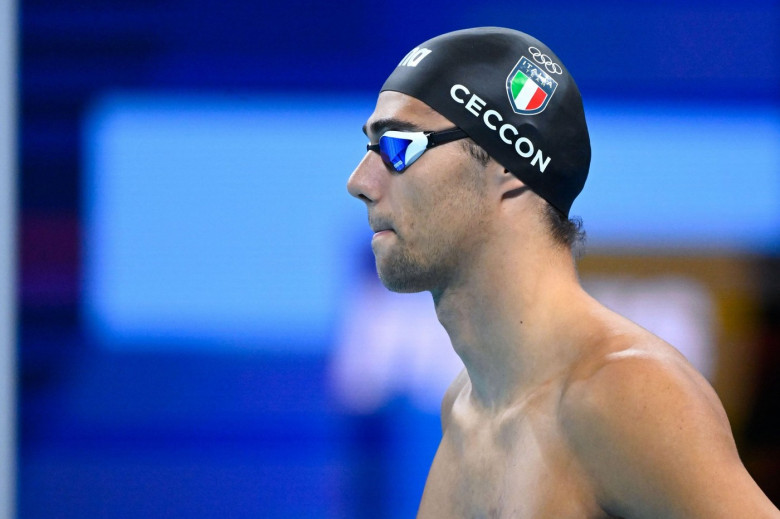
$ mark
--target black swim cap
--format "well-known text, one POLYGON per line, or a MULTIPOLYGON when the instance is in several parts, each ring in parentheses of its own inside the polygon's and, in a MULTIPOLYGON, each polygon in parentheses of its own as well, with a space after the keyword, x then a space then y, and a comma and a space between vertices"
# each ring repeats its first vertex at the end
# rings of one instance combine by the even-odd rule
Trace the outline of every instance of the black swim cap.
POLYGON ((397 91, 419 99, 463 129, 469 137, 540 196, 567 216, 574 200, 584 186, 590 163, 590 142, 580 93, 573 79, 556 55, 538 40, 522 32, 504 28, 484 27, 451 32, 426 41, 408 53, 385 82, 381 90, 397 91))

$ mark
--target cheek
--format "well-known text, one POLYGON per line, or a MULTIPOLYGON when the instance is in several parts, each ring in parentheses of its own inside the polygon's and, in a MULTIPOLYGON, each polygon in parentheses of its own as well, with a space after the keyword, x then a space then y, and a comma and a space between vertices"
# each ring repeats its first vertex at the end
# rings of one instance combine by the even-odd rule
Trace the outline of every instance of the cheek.
POLYGON ((457 240, 457 235, 462 232, 471 233, 482 217, 486 197, 485 188, 479 181, 479 172, 466 169, 460 164, 445 164, 439 171, 429 170, 423 172, 417 177, 409 177, 398 193, 397 200, 402 202, 397 209, 401 227, 405 233, 404 240, 411 241, 442 240, 446 241, 457 240))
POLYGON ((440 240, 442 236, 447 234, 456 223, 453 219, 458 217, 454 213, 458 208, 452 197, 452 186, 446 185, 429 185, 426 190, 417 191, 408 198, 407 225, 415 238, 421 240, 440 240))
POLYGON ((428 221, 433 207, 435 207, 436 202, 428 186, 420 186, 416 183, 408 182, 403 187, 396 195, 395 199, 397 203, 394 209, 396 220, 399 226, 399 230, 403 233, 404 239, 409 240, 413 238, 412 234, 420 229, 425 230, 427 221, 428 221))
POLYGON ((470 233, 476 208, 474 194, 455 188, 451 185, 443 185, 428 191, 414 194, 408 198, 404 221, 407 241, 414 246, 428 246, 445 247, 461 240, 460 236, 465 233, 470 233))

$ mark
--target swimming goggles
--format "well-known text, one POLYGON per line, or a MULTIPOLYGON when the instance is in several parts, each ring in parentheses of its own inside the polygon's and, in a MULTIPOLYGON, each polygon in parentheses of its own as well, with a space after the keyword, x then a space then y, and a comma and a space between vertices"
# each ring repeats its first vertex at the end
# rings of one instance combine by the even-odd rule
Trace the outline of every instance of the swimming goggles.
POLYGON ((384 133, 377 144, 367 144, 367 151, 373 151, 379 153, 383 161, 398 172, 404 171, 427 150, 441 144, 469 137, 464 131, 457 127, 451 129, 432 132, 408 132, 391 130, 384 133))

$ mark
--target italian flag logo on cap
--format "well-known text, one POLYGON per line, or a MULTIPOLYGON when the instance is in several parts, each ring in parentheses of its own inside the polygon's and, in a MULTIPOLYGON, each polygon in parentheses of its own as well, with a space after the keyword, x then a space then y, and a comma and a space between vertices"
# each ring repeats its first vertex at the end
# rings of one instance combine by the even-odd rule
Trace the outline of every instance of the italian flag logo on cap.
POLYGON ((507 77, 507 91, 512 108, 516 113, 526 115, 538 114, 544 110, 557 87, 557 82, 535 64, 523 56, 507 77))

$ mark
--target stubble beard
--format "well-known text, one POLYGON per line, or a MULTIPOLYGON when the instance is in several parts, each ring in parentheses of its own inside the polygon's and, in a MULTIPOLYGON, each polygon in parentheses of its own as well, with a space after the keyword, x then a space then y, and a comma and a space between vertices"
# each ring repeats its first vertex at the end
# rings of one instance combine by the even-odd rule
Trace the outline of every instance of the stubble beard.
POLYGON ((400 238, 395 247, 386 253, 386 257, 376 256, 376 266, 379 277, 385 287, 394 292, 405 293, 411 293, 429 290, 433 291, 446 283, 447 273, 452 268, 451 261, 443 257, 441 244, 429 244, 431 248, 427 257, 413 254, 400 238))
POLYGON ((452 281, 459 276, 458 271, 469 268, 470 258, 483 242, 486 228, 486 220, 474 200, 467 198, 459 198, 460 205, 456 207, 466 215, 448 232, 438 226, 425 237, 409 241, 396 234, 396 242, 381 254, 376 254, 376 266, 379 277, 385 287, 394 292, 407 293, 430 291, 435 294, 447 288, 452 281))
MULTIPOLYGON (((458 186, 446 194, 442 193, 438 200, 422 202, 414 206, 412 213, 419 215, 418 222, 430 227, 426 236, 407 241, 402 234, 395 236, 396 242, 381 255, 375 253, 377 273, 384 286, 393 292, 408 293, 425 291, 440 292, 457 276, 456 270, 464 267, 465 260, 483 239, 487 218, 484 205, 485 185, 480 176, 481 172, 464 172, 460 178, 453 179, 453 185, 458 186), (442 218, 441 215, 451 215, 451 218, 442 218), (422 209, 436 207, 435 211, 422 209)), ((408 230, 413 232, 414 226, 408 230)))

